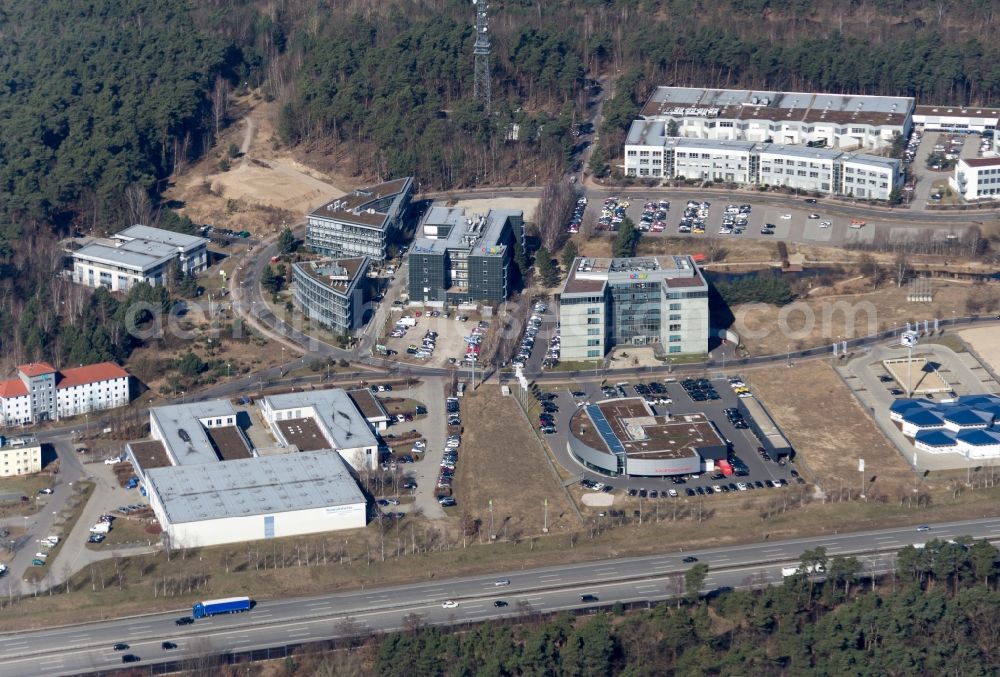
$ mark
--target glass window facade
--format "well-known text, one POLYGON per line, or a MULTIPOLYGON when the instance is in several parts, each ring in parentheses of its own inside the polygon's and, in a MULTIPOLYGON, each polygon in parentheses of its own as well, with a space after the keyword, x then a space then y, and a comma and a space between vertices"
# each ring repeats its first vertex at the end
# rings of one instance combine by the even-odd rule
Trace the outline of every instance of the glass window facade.
POLYGON ((657 339, 660 333, 660 303, 661 297, 659 284, 644 282, 627 284, 618 284, 610 286, 611 298, 611 311, 609 316, 613 318, 611 329, 611 340, 617 344, 640 343, 650 342, 657 339))

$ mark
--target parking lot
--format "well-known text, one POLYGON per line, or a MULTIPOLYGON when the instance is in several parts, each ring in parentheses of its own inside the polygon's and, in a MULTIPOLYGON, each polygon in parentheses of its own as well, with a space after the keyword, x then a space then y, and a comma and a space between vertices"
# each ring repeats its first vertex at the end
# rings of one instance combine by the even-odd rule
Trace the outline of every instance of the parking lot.
MULTIPOLYGON (((478 339, 471 338, 477 335, 481 336, 489 325, 488 321, 479 319, 473 315, 452 312, 448 314, 435 310, 424 310, 407 308, 400 313, 392 313, 394 324, 389 327, 389 334, 379 341, 387 348, 388 356, 395 360, 433 367, 442 367, 455 364, 469 364, 463 361, 470 352, 470 346, 478 344, 478 339)), ((478 348, 471 348, 474 355, 478 348)))
POLYGON ((539 299, 534 303, 517 350, 512 360, 512 365, 524 367, 530 374, 542 369, 550 368, 558 363, 561 355, 561 341, 558 326, 558 311, 545 299, 539 299))
POLYGON ((571 472, 578 472, 584 480, 611 486, 611 491, 651 498, 672 498, 671 489, 678 497, 707 496, 716 493, 749 493, 805 483, 792 463, 780 464, 777 459, 763 457, 758 450, 761 445, 736 411, 740 390, 750 397, 749 389, 738 382, 732 385, 725 377, 686 384, 677 380, 632 382, 601 386, 591 384, 562 388, 542 394, 542 399, 549 402, 548 412, 551 416, 537 422, 540 428, 555 428, 545 436, 559 463, 571 472), (676 417, 691 413, 704 413, 714 424, 724 439, 731 443, 732 476, 724 476, 719 470, 678 477, 607 477, 588 470, 569 454, 566 444, 570 418, 582 404, 618 397, 643 397, 657 415, 671 414, 676 417))
POLYGON ((714 195, 674 202, 664 199, 631 195, 627 197, 608 198, 604 203, 593 202, 587 206, 597 220, 597 231, 612 235, 626 215, 643 233, 644 238, 667 237, 701 238, 712 237, 737 240, 746 238, 806 241, 836 244, 852 239, 870 237, 871 231, 850 218, 826 213, 823 202, 813 198, 802 198, 801 207, 777 206, 762 204, 752 204, 742 196, 738 201, 726 200, 714 195))

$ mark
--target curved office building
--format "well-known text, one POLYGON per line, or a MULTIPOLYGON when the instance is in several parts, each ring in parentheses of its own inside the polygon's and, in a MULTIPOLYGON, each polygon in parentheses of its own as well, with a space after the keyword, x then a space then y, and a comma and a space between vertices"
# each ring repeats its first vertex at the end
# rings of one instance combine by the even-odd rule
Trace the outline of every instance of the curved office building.
POLYGON ((704 414, 695 413, 676 416, 658 415, 640 398, 625 398, 604 401, 582 407, 571 418, 568 450, 577 461, 592 471, 611 476, 641 476, 658 477, 701 472, 706 459, 718 460, 727 458, 727 444, 704 414))

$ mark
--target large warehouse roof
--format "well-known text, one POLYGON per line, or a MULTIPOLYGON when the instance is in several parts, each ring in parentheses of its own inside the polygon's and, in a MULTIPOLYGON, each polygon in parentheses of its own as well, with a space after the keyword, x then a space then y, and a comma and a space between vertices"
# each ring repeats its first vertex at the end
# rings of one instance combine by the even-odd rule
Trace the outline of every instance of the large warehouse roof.
POLYGON ((317 508, 364 504, 366 500, 339 454, 331 451, 319 451, 239 460, 198 466, 178 466, 150 469, 146 475, 148 489, 156 494, 171 524, 226 518, 280 513, 317 508))

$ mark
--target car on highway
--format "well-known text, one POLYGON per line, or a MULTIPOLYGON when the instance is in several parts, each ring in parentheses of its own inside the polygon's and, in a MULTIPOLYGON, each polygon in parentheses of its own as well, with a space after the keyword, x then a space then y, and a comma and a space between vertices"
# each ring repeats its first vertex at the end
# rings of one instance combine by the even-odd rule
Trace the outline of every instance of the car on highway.
POLYGON ((581 594, 580 597, 581 602, 587 603, 588 602, 594 602, 598 601, 598 596, 591 594, 581 594))
POLYGON ((494 582, 494 586, 497 587, 509 586, 510 584, 510 580, 505 578, 503 579, 499 579, 494 582))
POLYGON ((441 603, 442 608, 451 609, 459 607, 459 603, 452 600, 447 600, 441 603))
POLYGON ((161 648, 164 650, 172 650, 177 648, 178 646, 175 642, 165 641, 161 643, 161 648))
POLYGON ((504 608, 508 606, 508 602, 507 602, 503 600, 497 600, 495 601, 494 602, 494 607, 499 608, 504 608))
POLYGON ((830 220, 824 220, 826 221, 821 221, 819 224, 819 228, 830 228, 832 224, 830 220))
POLYGON ((694 563, 698 561, 698 558, 693 556, 687 556, 682 559, 683 564, 684 563, 694 563))
POLYGON ((129 649, 129 644, 122 642, 113 644, 113 651, 125 651, 129 649))
POLYGON ((140 657, 133 654, 126 654, 122 656, 122 663, 133 663, 141 661, 140 657))
POLYGON ((808 216, 809 219, 817 219, 821 218, 820 214, 816 213, 810 213, 808 216))
POLYGON ((182 626, 193 624, 195 622, 193 617, 188 616, 184 616, 186 617, 181 617, 175 620, 175 625, 182 626))
POLYGON ((815 204, 817 203, 817 199, 813 198, 806 198, 804 201, 809 204, 815 204))
POLYGON ((920 525, 915 529, 919 532, 923 532, 930 531, 931 527, 929 525, 923 524, 925 525, 920 525))

